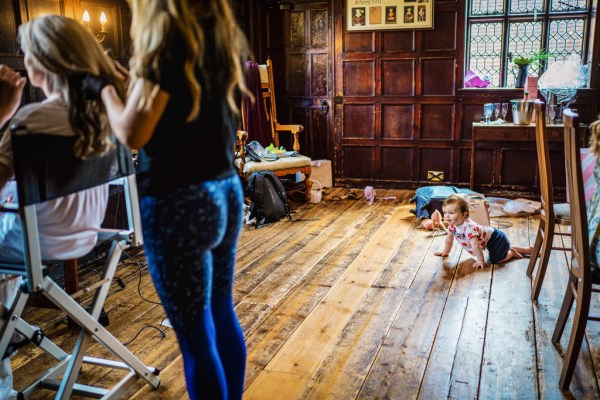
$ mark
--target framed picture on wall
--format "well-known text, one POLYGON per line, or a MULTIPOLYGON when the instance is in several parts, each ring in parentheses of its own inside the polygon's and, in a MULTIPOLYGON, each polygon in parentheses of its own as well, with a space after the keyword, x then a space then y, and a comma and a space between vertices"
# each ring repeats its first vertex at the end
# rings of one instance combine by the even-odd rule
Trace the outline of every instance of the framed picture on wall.
POLYGON ((348 31, 394 30, 402 30, 433 29, 433 22, 434 18, 433 11, 433 7, 434 0, 346 0, 346 23, 348 31))

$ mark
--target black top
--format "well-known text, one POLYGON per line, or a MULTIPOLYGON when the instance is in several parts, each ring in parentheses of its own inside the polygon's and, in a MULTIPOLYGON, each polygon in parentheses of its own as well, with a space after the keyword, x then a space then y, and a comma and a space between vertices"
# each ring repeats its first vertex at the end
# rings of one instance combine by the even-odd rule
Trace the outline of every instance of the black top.
POLYGON ((165 111, 148 143, 139 151, 138 166, 138 185, 142 195, 155 195, 164 193, 202 181, 226 178, 235 174, 233 163, 234 140, 239 123, 239 119, 233 115, 226 101, 227 84, 221 76, 219 58, 215 53, 212 30, 205 28, 206 38, 205 56, 207 73, 211 78, 209 88, 198 68, 196 76, 202 88, 201 110, 197 118, 190 122, 186 121, 192 106, 192 96, 183 70, 186 54, 185 46, 179 35, 171 36, 161 61, 160 69, 161 75, 159 81, 161 89, 170 95, 165 111))

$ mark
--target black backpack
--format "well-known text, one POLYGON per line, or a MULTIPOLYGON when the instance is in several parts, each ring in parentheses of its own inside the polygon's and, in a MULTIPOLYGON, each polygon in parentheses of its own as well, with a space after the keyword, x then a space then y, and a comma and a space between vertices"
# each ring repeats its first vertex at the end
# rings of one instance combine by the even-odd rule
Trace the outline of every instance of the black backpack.
POLYGON ((270 171, 259 171, 251 174, 248 183, 246 191, 252 202, 251 205, 249 219, 256 218, 256 229, 268 223, 275 222, 286 216, 291 219, 288 201, 285 190, 280 180, 270 171))

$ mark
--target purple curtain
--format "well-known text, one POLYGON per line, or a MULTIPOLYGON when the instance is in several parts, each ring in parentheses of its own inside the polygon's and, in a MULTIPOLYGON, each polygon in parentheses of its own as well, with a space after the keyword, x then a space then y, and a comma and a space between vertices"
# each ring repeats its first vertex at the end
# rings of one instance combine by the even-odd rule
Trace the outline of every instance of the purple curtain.
POLYGON ((245 113, 244 118, 247 125, 243 127, 248 133, 249 141, 254 140, 258 141, 265 148, 273 141, 269 124, 267 120, 263 102, 259 68, 257 63, 253 61, 248 61, 245 63, 246 69, 245 73, 246 85, 256 100, 252 102, 250 97, 244 94, 243 102, 244 100, 245 113))

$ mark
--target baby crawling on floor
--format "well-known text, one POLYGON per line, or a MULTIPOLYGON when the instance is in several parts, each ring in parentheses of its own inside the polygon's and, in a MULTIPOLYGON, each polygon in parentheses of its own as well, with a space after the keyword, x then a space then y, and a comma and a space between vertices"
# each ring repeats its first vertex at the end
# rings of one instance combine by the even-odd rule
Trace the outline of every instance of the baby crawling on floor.
POLYGON ((487 249, 489 254, 489 260, 490 264, 496 264, 506 262, 513 258, 520 259, 525 255, 530 255, 533 251, 533 247, 519 247, 511 245, 506 235, 501 231, 493 227, 480 225, 473 221, 469 217, 469 202, 464 196, 458 195, 450 195, 443 203, 444 220, 448 225, 448 233, 443 251, 434 253, 434 255, 444 257, 448 256, 452 248, 454 239, 467 251, 476 258, 473 268, 483 268, 485 264, 483 251, 487 249))

